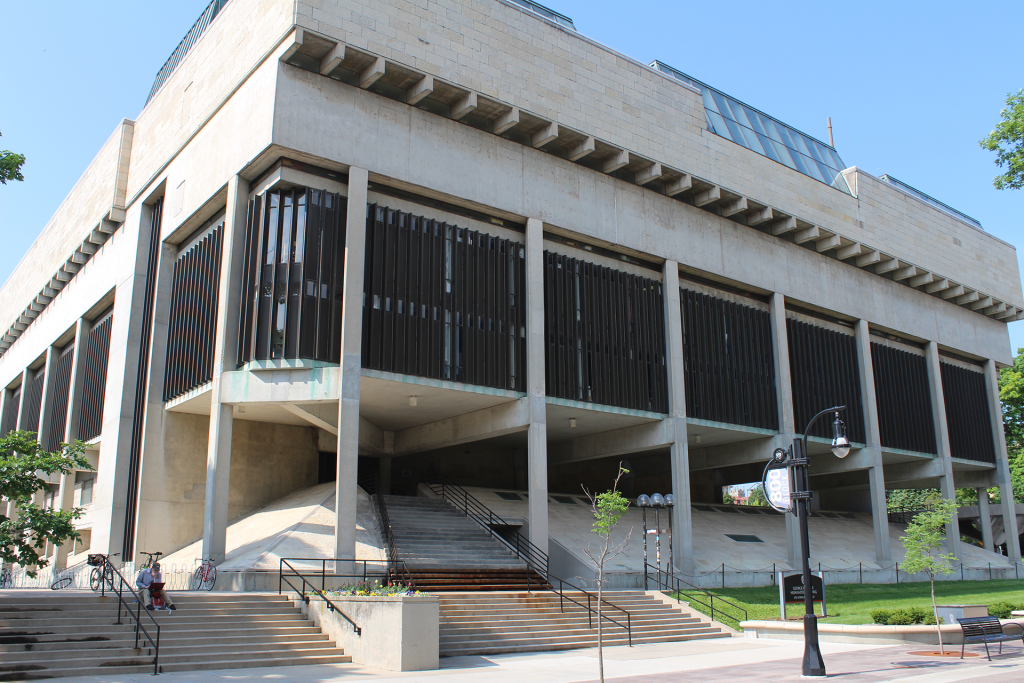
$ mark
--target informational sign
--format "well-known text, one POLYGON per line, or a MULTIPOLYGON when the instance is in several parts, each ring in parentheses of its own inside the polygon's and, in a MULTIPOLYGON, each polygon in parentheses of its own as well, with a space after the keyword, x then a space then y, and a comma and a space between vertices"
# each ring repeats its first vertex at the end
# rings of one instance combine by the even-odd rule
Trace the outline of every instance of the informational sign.
POLYGON ((790 472, 788 467, 772 467, 770 462, 768 468, 766 468, 763 480, 763 485, 766 497, 770 505, 775 509, 781 512, 788 512, 792 506, 792 502, 790 498, 790 472))
MULTIPOLYGON (((783 577, 782 585, 783 599, 786 604, 803 603, 805 599, 805 587, 803 581, 803 576, 800 572, 783 577)), ((824 585, 823 580, 820 576, 811 575, 811 594, 814 602, 822 602, 824 594, 824 585)))

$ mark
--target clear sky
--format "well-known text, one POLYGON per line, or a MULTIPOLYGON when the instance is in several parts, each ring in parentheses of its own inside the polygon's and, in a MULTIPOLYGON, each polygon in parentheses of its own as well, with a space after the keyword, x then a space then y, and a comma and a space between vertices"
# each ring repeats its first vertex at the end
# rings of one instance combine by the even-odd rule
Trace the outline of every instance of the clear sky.
MULTIPOLYGON (((989 233, 1024 248, 1024 191, 995 191, 990 181, 997 172, 992 156, 976 143, 994 127, 1007 93, 1024 88, 1024 56, 1021 52, 1024 1, 996 0, 978 4, 938 0, 929 3, 864 0, 854 3, 775 0, 725 2, 546 0, 551 8, 572 18, 579 32, 645 64, 657 58, 809 134, 827 141, 826 117, 832 117, 836 147, 843 161, 877 175, 889 174, 979 220, 989 233)), ((4 281, 120 120, 140 113, 155 75, 209 0, 70 2, 0 2, 0 26, 4 27, 4 56, 0 64, 0 148, 26 153, 25 182, 0 186, 0 281, 4 281)), ((1010 326, 1012 349, 1024 347, 1024 321, 1010 326)))

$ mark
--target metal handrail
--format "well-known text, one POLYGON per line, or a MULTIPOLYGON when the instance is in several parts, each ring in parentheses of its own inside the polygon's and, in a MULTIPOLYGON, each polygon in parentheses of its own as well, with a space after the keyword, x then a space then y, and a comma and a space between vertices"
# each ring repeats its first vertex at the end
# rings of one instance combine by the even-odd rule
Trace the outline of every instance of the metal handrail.
POLYGON ((135 650, 139 647, 140 631, 154 648, 154 675, 159 675, 160 625, 149 611, 145 609, 141 598, 123 576, 106 555, 102 555, 103 564, 97 567, 100 572, 101 596, 105 596, 108 577, 110 581, 111 592, 117 596, 119 603, 117 624, 121 624, 122 609, 128 613, 135 623, 135 650), (141 617, 143 613, 149 618, 156 630, 156 640, 152 637, 146 627, 142 625, 141 617), (137 610, 133 613, 131 604, 125 601, 123 594, 125 587, 133 599, 137 610), (116 590, 113 584, 113 576, 117 576, 118 584, 116 590), (111 573, 107 574, 108 567, 111 573))
POLYGON ((588 591, 568 582, 556 577, 549 577, 557 580, 559 584, 559 588, 555 590, 552 584, 552 590, 560 595, 560 611, 564 612, 563 600, 568 600, 588 610, 588 627, 593 628, 592 614, 599 613, 595 609, 591 607, 591 599, 599 600, 599 605, 603 604, 615 609, 625 614, 628 623, 624 625, 603 613, 600 613, 600 617, 612 622, 627 631, 629 646, 632 646, 631 621, 631 614, 626 610, 605 600, 603 597, 599 598, 588 591), (587 595, 587 604, 585 605, 569 596, 565 594, 564 587, 566 585, 587 595))
POLYGON ((549 577, 549 559, 547 554, 520 534, 516 533, 513 541, 508 540, 495 530, 493 526, 513 526, 491 510, 461 487, 454 483, 442 473, 423 482, 434 492, 462 511, 471 519, 490 533, 495 538, 511 550, 532 569, 546 579, 549 577))
POLYGON ((397 548, 384 496, 379 490, 379 486, 375 486, 378 490, 374 497, 376 502, 382 525, 389 558, 389 572, 392 565, 397 572, 401 572, 400 576, 402 581, 407 581, 409 586, 415 588, 415 584, 414 579, 405 562, 401 560, 397 548))
POLYGON ((712 620, 721 621, 715 617, 715 599, 743 613, 742 619, 737 615, 733 615, 719 607, 717 612, 738 624, 748 618, 747 610, 732 602, 686 581, 674 573, 647 563, 645 567, 655 570, 651 575, 656 578, 659 590, 668 590, 676 593, 677 603, 681 602, 680 595, 686 595, 688 600, 708 608, 712 620), (693 591, 705 595, 707 602, 690 595, 693 591))
MULTIPOLYGON (((279 568, 279 595, 282 594, 283 584, 287 584, 291 589, 296 591, 301 599, 308 605, 310 601, 310 597, 305 590, 307 586, 321 599, 327 604, 329 610, 337 613, 351 625, 356 635, 361 636, 361 628, 350 618, 339 609, 325 594, 322 581, 322 588, 318 589, 311 583, 295 567, 290 564, 289 559, 299 560, 304 558, 281 558, 279 568), (296 587, 286 576, 284 572, 285 565, 293 572, 288 576, 295 576, 303 583, 301 588, 296 587)), ((324 559, 325 567, 327 561, 336 562, 359 562, 359 560, 330 558, 324 559)), ((366 571, 366 561, 362 561, 364 565, 363 577, 365 581, 366 571)), ((333 574, 333 576, 344 576, 339 574, 333 574)), ((324 571, 324 581, 327 574, 324 571)))

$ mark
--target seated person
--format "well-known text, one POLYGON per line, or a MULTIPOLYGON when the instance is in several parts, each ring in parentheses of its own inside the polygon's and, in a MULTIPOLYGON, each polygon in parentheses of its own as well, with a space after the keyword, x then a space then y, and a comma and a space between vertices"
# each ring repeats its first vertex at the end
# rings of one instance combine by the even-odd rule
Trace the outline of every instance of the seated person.
MULTIPOLYGON (((140 572, 136 580, 136 585, 145 604, 147 610, 153 610, 153 594, 149 587, 155 583, 163 583, 163 578, 159 563, 154 563, 152 568, 147 568, 140 572)), ((176 610, 176 607, 170 597, 166 590, 160 590, 159 594, 164 603, 165 607, 171 610, 176 610)))

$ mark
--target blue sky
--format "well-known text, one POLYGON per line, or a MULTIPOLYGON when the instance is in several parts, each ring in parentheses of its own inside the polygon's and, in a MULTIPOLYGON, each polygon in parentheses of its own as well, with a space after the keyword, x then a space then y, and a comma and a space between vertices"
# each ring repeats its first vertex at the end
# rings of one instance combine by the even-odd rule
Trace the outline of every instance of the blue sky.
MULTIPOLYGON (((548 0, 551 8, 574 19, 578 31, 639 61, 661 60, 819 139, 827 140, 826 117, 832 116, 836 147, 844 162, 877 175, 888 173, 979 220, 989 233, 1024 248, 1024 191, 995 191, 990 181, 997 172, 992 155, 976 145, 995 125, 1007 93, 1024 88, 1024 64, 1020 52, 1020 27, 1024 25, 1024 2, 1009 0, 964 5, 960 2, 900 2, 865 0, 856 3, 764 2, 683 3, 676 0, 647 0, 641 3, 573 0, 548 0)), ((0 281, 4 281, 119 121, 139 114, 157 71, 209 1, 183 0, 166 3, 112 0, 92 4, 57 0, 50 2, 7 2, 0 5, 0 25, 5 26, 5 57, 0 62, 0 148, 26 153, 25 182, 0 186, 0 231, 6 247, 0 251, 0 281)), ((1012 348, 1024 347, 1024 321, 1010 326, 1012 348)))

